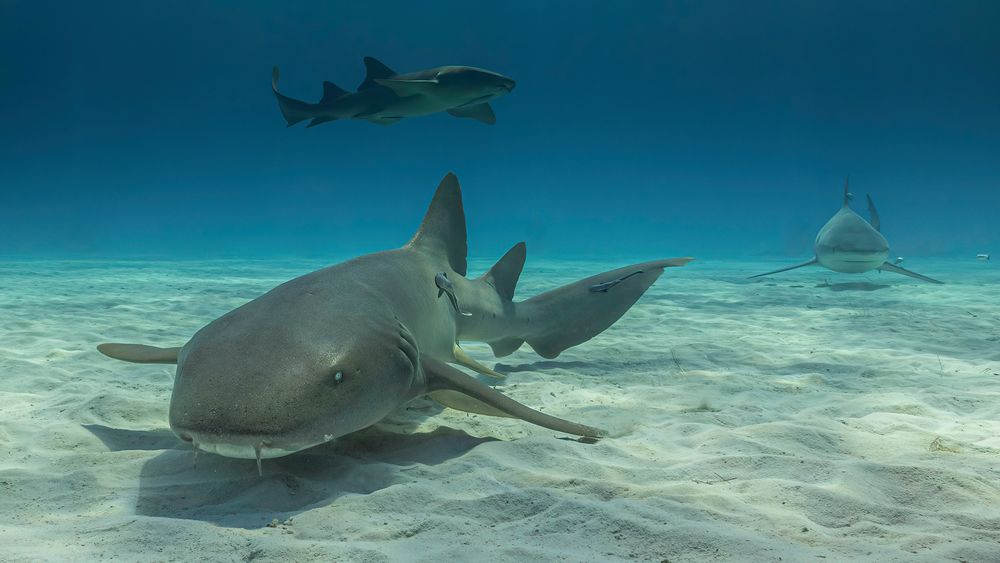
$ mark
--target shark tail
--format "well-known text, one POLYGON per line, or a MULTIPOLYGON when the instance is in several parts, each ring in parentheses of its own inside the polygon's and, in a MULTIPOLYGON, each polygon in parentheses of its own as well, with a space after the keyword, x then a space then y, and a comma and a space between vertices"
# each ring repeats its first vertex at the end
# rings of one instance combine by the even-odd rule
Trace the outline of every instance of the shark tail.
POLYGON ((278 67, 274 67, 272 73, 272 90, 277 100, 279 109, 286 121, 288 128, 305 120, 317 118, 318 114, 318 104, 312 104, 288 97, 279 92, 277 85, 280 74, 278 67))
POLYGON ((518 336, 489 342, 496 356, 500 357, 512 353, 524 342, 528 343, 536 353, 546 358, 555 358, 566 349, 589 340, 614 324, 662 274, 665 268, 682 266, 690 262, 692 258, 675 258, 641 263, 602 273, 549 291, 514 305, 518 336))

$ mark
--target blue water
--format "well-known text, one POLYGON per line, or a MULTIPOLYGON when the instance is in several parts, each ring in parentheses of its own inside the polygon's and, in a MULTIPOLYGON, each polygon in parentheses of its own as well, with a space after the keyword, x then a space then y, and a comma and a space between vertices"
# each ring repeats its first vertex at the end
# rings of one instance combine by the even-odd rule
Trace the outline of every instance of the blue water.
POLYGON ((996 216, 1000 206, 1000 34, 1000 6, 994 2, 833 3, 657 2, 492 3, 398 2, 345 3, 125 2, 78 3, 6 1, 0 3, 0 256, 23 258, 335 257, 397 246, 411 235, 440 176, 453 169, 463 182, 473 256, 494 257, 518 240, 527 240, 531 256, 589 258, 660 256, 807 258, 815 231, 838 207, 843 179, 850 174, 855 192, 874 194, 894 255, 966 257, 1000 247, 996 216), (351 90, 362 80, 364 55, 375 56, 401 73, 451 63, 492 69, 518 80, 514 93, 493 103, 498 121, 494 127, 441 114, 381 127, 362 122, 334 122, 311 129, 285 127, 269 88, 271 65, 280 65, 284 93, 315 102, 325 79, 351 90))

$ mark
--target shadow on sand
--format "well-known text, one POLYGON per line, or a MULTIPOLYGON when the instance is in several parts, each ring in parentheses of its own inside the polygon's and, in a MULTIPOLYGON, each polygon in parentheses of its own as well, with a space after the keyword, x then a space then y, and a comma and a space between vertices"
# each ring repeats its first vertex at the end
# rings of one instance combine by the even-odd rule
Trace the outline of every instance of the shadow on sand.
POLYGON ((829 282, 824 282, 816 285, 817 288, 827 288, 832 291, 838 292, 845 291, 865 291, 870 292, 891 287, 890 285, 882 284, 878 284, 870 282, 851 282, 830 284, 829 282))
POLYGON ((515 365, 510 365, 502 363, 495 364, 494 369, 498 372, 504 374, 523 372, 541 371, 548 369, 570 369, 588 367, 594 367, 594 362, 570 361, 560 361, 544 360, 534 362, 515 365))
POLYGON ((281 458, 263 460, 263 476, 258 476, 255 461, 229 458, 202 453, 195 459, 194 451, 166 430, 144 432, 118 429, 97 425, 84 425, 112 451, 131 450, 165 450, 145 464, 141 471, 136 511, 139 515, 207 521, 220 526, 252 529, 266 526, 274 519, 281 521, 311 508, 328 504, 347 494, 368 494, 402 481, 399 468, 421 464, 435 465, 462 455, 478 445, 497 439, 474 437, 453 428, 441 427, 428 433, 398 434, 374 427, 344 437, 334 442, 281 458))

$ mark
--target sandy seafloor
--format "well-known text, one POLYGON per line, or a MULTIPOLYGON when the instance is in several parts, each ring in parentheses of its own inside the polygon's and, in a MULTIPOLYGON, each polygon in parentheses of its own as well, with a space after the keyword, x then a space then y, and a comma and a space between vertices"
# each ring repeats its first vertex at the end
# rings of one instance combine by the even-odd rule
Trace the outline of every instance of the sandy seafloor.
MULTIPOLYGON (((1000 561, 1000 271, 993 262, 912 260, 907 266, 950 283, 938 287, 892 274, 842 275, 813 267, 748 284, 744 277, 785 263, 707 261, 669 270, 626 316, 607 332, 553 360, 542 360, 526 347, 495 365, 509 377, 497 387, 518 400, 552 414, 612 430, 613 437, 590 446, 520 421, 469 415, 418 402, 385 426, 286 458, 265 461, 262 479, 251 461, 194 454, 166 428, 173 366, 124 364, 107 359, 93 349, 102 340, 180 345, 202 324, 285 280, 323 265, 317 261, 111 262, 0 261, 0 560, 425 561, 844 561, 1000 561)), ((531 260, 530 255, 518 297, 624 264, 531 260)), ((488 346, 468 343, 470 353, 493 366, 488 346)), ((490 262, 475 261, 472 270, 482 272, 490 262)))

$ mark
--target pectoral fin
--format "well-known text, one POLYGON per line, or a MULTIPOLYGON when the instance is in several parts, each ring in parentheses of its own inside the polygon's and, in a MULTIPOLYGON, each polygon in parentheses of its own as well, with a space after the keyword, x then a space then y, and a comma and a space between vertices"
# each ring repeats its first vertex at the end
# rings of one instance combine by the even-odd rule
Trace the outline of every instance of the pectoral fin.
POLYGON ((906 269, 896 265, 887 262, 878 268, 879 270, 893 272, 914 278, 923 281, 936 284, 941 284, 945 283, 906 269))
POLYGON ((147 363, 176 364, 181 347, 165 348, 144 345, 116 343, 104 343, 97 346, 98 351, 107 356, 119 360, 136 363, 147 363))
POLYGON ((459 346, 455 344, 453 351, 455 362, 480 374, 490 377, 501 379, 506 376, 496 371, 481 364, 471 357, 459 346))
POLYGON ((337 117, 331 117, 327 116, 325 117, 319 117, 313 118, 310 123, 305 127, 310 128, 320 124, 328 122, 337 120, 337 117))
POLYGON ((446 364, 430 358, 422 358, 421 366, 427 379, 428 391, 432 398, 447 406, 481 414, 506 416, 516 418, 556 431, 579 436, 592 437, 601 437, 606 435, 605 431, 548 415, 530 408, 504 395, 490 387, 446 364))
POLYGON ((474 105, 454 108, 446 111, 453 116, 463 118, 471 118, 487 124, 496 124, 496 117, 491 107, 487 102, 474 105))
POLYGON ((464 412, 499 417, 512 417, 512 416, 487 404, 459 392, 450 390, 439 390, 427 394, 431 399, 446 407, 464 412))
POLYGON ((387 126, 388 125, 392 125, 399 122, 403 117, 371 117, 366 119, 367 121, 375 124, 387 126))
POLYGON ((770 275, 787 271, 813 265, 818 263, 818 261, 814 256, 814 258, 806 262, 772 271, 765 273, 751 276, 746 279, 752 279, 770 275))
POLYGON ((391 79, 375 79, 374 82, 390 89, 398 96, 402 97, 406 97, 418 95, 426 95, 438 86, 438 80, 415 80, 391 79))

